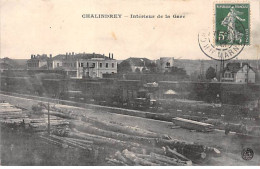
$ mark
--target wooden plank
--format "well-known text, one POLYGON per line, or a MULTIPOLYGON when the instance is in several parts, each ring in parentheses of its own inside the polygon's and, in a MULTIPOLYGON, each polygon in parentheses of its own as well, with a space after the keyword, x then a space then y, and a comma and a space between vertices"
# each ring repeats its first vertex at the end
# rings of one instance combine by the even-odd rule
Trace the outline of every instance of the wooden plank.
POLYGON ((175 117, 177 118, 173 118, 172 120, 174 124, 183 128, 192 129, 190 130, 205 131, 203 132, 208 131, 213 131, 213 128, 214 126, 210 124, 200 122, 186 119, 175 117))

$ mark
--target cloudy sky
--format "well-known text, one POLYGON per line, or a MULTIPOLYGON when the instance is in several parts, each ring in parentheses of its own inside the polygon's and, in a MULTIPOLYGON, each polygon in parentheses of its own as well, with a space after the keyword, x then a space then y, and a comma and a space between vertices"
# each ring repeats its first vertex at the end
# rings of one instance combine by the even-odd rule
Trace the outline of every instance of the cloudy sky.
MULTIPOLYGON (((114 53, 115 58, 121 60, 130 57, 146 57, 150 59, 157 59, 160 57, 172 57, 184 59, 208 59, 200 50, 198 43, 198 32, 202 29, 211 28, 213 24, 213 1, 207 0, 141 0, 68 0, 0 0, 1 4, 1 58, 6 57, 20 59, 29 59, 31 54, 57 54, 69 52, 80 53, 84 52, 89 53, 98 53, 108 55, 109 52, 114 53), (104 19, 82 18, 82 14, 123 14, 122 19, 104 19), (170 15, 172 18, 136 19, 130 18, 130 14, 163 15, 170 15), (185 15, 185 19, 172 19, 173 14, 185 15)), ((260 33, 259 0, 250 0, 251 8, 251 46, 246 46, 243 52, 239 55, 239 59, 256 59, 257 55, 256 45, 260 45, 260 33)))

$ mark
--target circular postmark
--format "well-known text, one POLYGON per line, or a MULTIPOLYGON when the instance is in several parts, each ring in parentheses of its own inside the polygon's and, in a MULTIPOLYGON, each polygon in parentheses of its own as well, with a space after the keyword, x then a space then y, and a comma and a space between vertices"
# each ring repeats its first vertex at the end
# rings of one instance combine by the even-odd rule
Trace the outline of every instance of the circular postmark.
MULTIPOLYGON (((198 36, 198 40, 199 46, 202 52, 207 56, 212 59, 220 61, 224 61, 232 59, 239 55, 243 50, 245 45, 241 39, 244 37, 239 37, 237 36, 240 35, 240 36, 243 34, 239 34, 231 30, 230 28, 228 31, 216 31, 213 33, 207 30, 203 30, 199 32, 198 36), (229 40, 232 38, 234 40, 229 40)), ((238 28, 243 31, 243 25, 241 24, 238 28)))
POLYGON ((254 153, 252 149, 250 148, 244 148, 241 153, 241 155, 242 159, 243 159, 247 161, 252 159, 254 155, 254 153))

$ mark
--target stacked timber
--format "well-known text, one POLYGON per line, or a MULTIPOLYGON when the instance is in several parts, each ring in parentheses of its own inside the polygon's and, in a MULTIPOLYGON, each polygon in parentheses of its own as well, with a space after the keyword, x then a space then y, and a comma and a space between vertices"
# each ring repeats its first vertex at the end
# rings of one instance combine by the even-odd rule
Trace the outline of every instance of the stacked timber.
MULTIPOLYGON (((48 119, 47 115, 44 114, 43 116, 39 117, 30 118, 29 121, 29 125, 31 129, 32 130, 36 132, 45 131, 47 131, 48 127, 48 119)), ((58 127, 63 126, 68 126, 69 124, 69 122, 65 119, 58 117, 54 116, 50 116, 50 127, 51 127, 50 129, 52 130, 58 127)))
MULTIPOLYGON (((71 117, 70 114, 58 111, 54 111, 58 109, 54 109, 53 107, 50 108, 55 110, 50 110, 49 113, 51 115, 62 118, 67 119, 72 119, 72 115, 71 117)), ((48 114, 48 112, 46 109, 44 110, 41 111, 45 114, 48 114)))
MULTIPOLYGON (((108 121, 103 121, 95 118, 89 118, 79 113, 59 109, 54 106, 51 106, 49 112, 54 116, 62 118, 61 116, 56 116, 58 113, 67 116, 63 118, 70 119, 69 126, 59 127, 53 128, 50 136, 44 136, 44 139, 54 144, 58 144, 64 147, 73 147, 88 151, 91 145, 92 152, 96 155, 97 149, 102 148, 108 150, 106 154, 106 162, 112 165, 190 165, 193 163, 200 163, 211 157, 217 157, 221 155, 220 151, 214 148, 196 144, 184 142, 179 140, 175 140, 166 135, 160 134, 137 127, 129 126, 124 124, 108 121)), ((45 110, 43 109, 44 114, 47 114, 46 107, 45 110)))
POLYGON ((215 127, 211 124, 195 121, 182 118, 176 117, 177 118, 173 118, 172 120, 174 124, 183 128, 189 129, 192 130, 200 131, 204 132, 208 132, 213 131, 213 127, 215 127))
POLYGON ((15 129, 20 127, 24 127, 25 120, 28 120, 28 116, 22 112, 22 110, 8 103, 0 103, 0 120, 1 126, 10 128, 15 129))
POLYGON ((183 166, 192 165, 192 162, 189 160, 182 160, 176 157, 174 158, 168 156, 155 153, 151 152, 150 154, 142 154, 136 153, 127 149, 126 149, 122 151, 123 152, 118 151, 113 155, 108 158, 106 158, 107 162, 112 165, 125 165, 125 166, 129 165, 133 165, 152 166, 183 166))
POLYGON ((90 118, 83 117, 81 120, 83 121, 104 129, 108 129, 112 131, 128 134, 133 134, 139 136, 145 136, 155 138, 162 136, 160 135, 157 133, 156 133, 149 131, 136 127, 128 126, 121 124, 120 124, 113 122, 107 122, 90 118))
POLYGON ((229 132, 236 132, 236 135, 250 139, 256 138, 259 139, 260 137, 260 126, 251 126, 243 124, 239 124, 227 123, 225 126, 225 132, 226 136, 229 132))
POLYGON ((178 115, 178 117, 190 120, 198 121, 201 122, 199 121, 204 121, 208 119, 207 117, 204 117, 192 115, 178 115))
POLYGON ((52 134, 61 137, 73 139, 76 143, 92 142, 94 146, 100 147, 104 147, 116 150, 117 153, 113 154, 109 154, 110 156, 106 158, 107 162, 112 165, 191 165, 193 161, 194 163, 200 162, 210 157, 215 157, 220 156, 220 151, 214 148, 208 147, 201 145, 171 139, 170 137, 139 128, 116 123, 83 117, 83 121, 77 120, 71 121, 69 128, 62 128, 58 130, 54 130, 52 134))
MULTIPOLYGON (((47 113, 37 112, 39 111, 37 110, 43 110, 41 109, 34 105, 34 106, 31 108, 38 111, 29 112, 23 112, 22 109, 16 107, 8 103, 0 103, 0 120, 1 126, 7 129, 13 129, 17 130, 22 129, 28 130, 36 132, 41 131, 46 131, 48 127, 48 120, 47 113)), ((60 126, 69 125, 69 123, 66 119, 59 117, 55 116, 62 114, 60 113, 56 113, 54 112, 50 117, 50 124, 51 128, 56 128, 54 127, 60 126)))

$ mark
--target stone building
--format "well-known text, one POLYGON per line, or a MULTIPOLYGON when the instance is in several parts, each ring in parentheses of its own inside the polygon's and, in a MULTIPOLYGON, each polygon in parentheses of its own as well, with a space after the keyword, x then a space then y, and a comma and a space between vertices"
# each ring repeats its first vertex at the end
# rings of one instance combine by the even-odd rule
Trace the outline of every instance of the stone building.
POLYGON ((159 59, 158 64, 160 72, 164 73, 165 72, 170 71, 170 69, 174 64, 174 57, 160 57, 160 61, 159 59))
POLYGON ((30 60, 27 60, 27 69, 51 69, 53 68, 53 64, 52 55, 51 53, 49 58, 46 53, 41 55, 37 54, 37 55, 32 54, 30 60))
POLYGON ((226 82, 243 83, 255 83, 256 73, 254 69, 247 63, 240 63, 237 62, 233 63, 228 63, 226 67, 223 72, 223 75, 221 79, 222 82, 226 82))
POLYGON ((117 73, 117 61, 111 58, 93 58, 89 59, 79 59, 77 62, 78 67, 77 68, 77 77, 81 78, 84 77, 103 78, 103 74, 112 74, 117 73))
POLYGON ((58 55, 54 57, 53 62, 53 69, 60 69, 64 70, 69 77, 78 78, 83 78, 87 77, 96 78, 103 78, 103 74, 112 74, 117 73, 117 61, 113 58, 113 54, 109 53, 109 57, 108 57, 104 55, 92 53, 93 54, 86 53, 82 53, 76 54, 75 55, 73 51, 72 53, 66 53, 66 55, 58 55))

